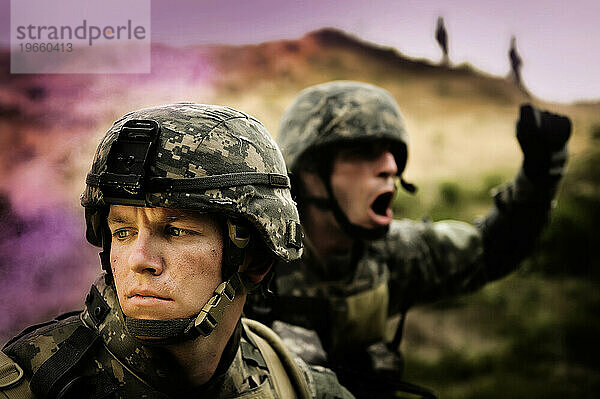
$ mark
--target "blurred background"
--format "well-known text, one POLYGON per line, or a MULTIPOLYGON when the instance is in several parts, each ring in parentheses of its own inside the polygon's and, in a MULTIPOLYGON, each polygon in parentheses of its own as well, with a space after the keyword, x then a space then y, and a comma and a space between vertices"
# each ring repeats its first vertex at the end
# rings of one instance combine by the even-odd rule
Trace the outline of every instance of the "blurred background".
POLYGON ((534 253, 518 271, 476 293, 412 310, 408 315, 402 347, 406 360, 406 379, 434 388, 445 398, 594 398, 600 390, 600 317, 600 235, 596 232, 600 217, 600 80, 598 72, 599 2, 517 1, 326 1, 316 2, 152 1, 152 72, 148 74, 66 74, 36 75, 10 74, 9 33, 9 0, 0 0, 0 265, 0 343, 28 326, 81 307, 90 284, 100 270, 97 249, 85 242, 83 211, 78 202, 97 142, 113 121, 132 109, 172 102, 189 101, 230 105, 258 117, 275 137, 281 113, 301 88, 334 79, 360 80, 382 86, 393 94, 405 116, 411 140, 406 178, 420 187, 416 197, 400 193, 393 206, 397 217, 471 220, 486 213, 491 203, 490 189, 514 177, 522 157, 514 134, 519 105, 527 101, 571 117, 574 128, 568 172, 562 184, 552 222, 534 253), (522 62, 521 83, 515 81, 508 54, 512 35, 522 62), (449 53, 446 61, 436 38, 437 17, 444 16, 449 53))

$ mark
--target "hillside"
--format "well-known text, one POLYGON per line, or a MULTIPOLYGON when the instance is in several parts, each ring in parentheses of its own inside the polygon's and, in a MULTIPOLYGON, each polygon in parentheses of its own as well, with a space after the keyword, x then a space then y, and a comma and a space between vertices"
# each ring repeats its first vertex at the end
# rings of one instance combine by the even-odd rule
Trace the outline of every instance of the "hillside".
MULTIPOLYGON (((568 269, 573 265, 546 266, 567 259, 569 247, 586 254, 599 243, 592 232, 598 219, 599 185, 597 144, 600 137, 600 103, 554 104, 527 95, 503 77, 490 76, 467 65, 443 67, 429 61, 411 59, 394 50, 377 46, 333 29, 323 29, 295 39, 240 46, 211 45, 176 48, 153 44, 151 75, 10 75, 8 52, 0 52, 0 246, 0 343, 29 324, 80 306, 92 278, 98 273, 97 250, 85 243, 83 236, 83 213, 77 201, 98 140, 114 120, 132 109, 170 102, 189 101, 230 105, 258 117, 276 137, 279 117, 298 91, 307 86, 336 79, 360 80, 382 86, 392 93, 405 116, 411 142, 406 177, 421 189, 415 198, 401 193, 394 206, 398 216, 472 219, 490 208, 489 189, 511 177, 519 167, 521 155, 514 134, 519 104, 526 101, 569 115, 574 123, 570 168, 556 220, 542 246, 543 250, 520 273, 473 296, 410 312, 407 342, 409 376, 440 388, 446 398, 493 397, 498 379, 515 379, 523 360, 509 355, 538 340, 544 348, 559 340, 560 350, 542 351, 540 362, 559 358, 561 364, 533 371, 533 391, 545 383, 540 376, 555 372, 556 384, 563 384, 576 373, 575 381, 599 382, 598 371, 589 365, 585 354, 551 334, 564 327, 581 346, 589 344, 591 335, 578 335, 592 311, 600 305, 600 299, 586 292, 597 291, 598 274, 588 272, 600 262, 595 256, 580 256, 576 275, 564 279, 559 269, 568 269), (507 333, 507 323, 522 328, 507 333), (549 316, 545 303, 558 311, 549 316), (586 359, 571 362, 573 353, 586 359), (573 241, 566 241, 561 231, 568 232, 573 241), (493 362, 500 357, 505 364, 498 366, 493 362), (475 392, 468 388, 477 380, 475 392)), ((576 392, 585 398, 592 384, 576 392)), ((600 332, 597 322, 590 327, 592 332, 600 332)), ((548 393, 537 397, 560 397, 548 393)))
MULTIPOLYGON (((0 97, 0 114, 14 117, 16 112, 31 122, 50 119, 68 130, 78 129, 77 135, 95 140, 110 122, 125 110, 161 103, 181 101, 214 102, 238 107, 260 118, 272 134, 276 135, 279 117, 296 93, 306 86, 334 79, 349 79, 366 81, 385 87, 394 95, 407 120, 411 142, 411 150, 408 171, 409 177, 419 181, 445 178, 457 174, 472 179, 484 169, 495 171, 516 165, 519 155, 513 137, 518 105, 529 98, 506 79, 487 75, 466 65, 450 68, 436 66, 426 61, 409 59, 392 49, 381 48, 332 29, 325 29, 308 34, 297 40, 278 41, 246 46, 196 46, 176 49, 157 44, 152 48, 152 75, 8 75, 6 68, 0 78, 4 90, 0 97), (465 141, 472 151, 463 151, 465 141), (477 170, 470 167, 474 164, 479 165, 477 170)), ((600 104, 574 105, 546 104, 536 98, 535 103, 575 116, 576 128, 584 131, 589 129, 587 117, 600 109, 600 104)), ((576 152, 583 144, 576 139, 574 145, 576 152)))

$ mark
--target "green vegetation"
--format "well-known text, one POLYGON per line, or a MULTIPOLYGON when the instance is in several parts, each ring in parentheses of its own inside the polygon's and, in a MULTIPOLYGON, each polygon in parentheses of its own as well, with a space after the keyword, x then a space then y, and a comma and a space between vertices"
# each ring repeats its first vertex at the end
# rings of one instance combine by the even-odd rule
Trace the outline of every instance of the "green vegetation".
POLYGON ((532 269, 559 276, 575 276, 600 282, 600 254, 594 250, 600 247, 600 235, 597 230, 600 219, 600 157, 600 151, 592 146, 585 156, 580 157, 572 164, 570 173, 566 176, 554 215, 553 221, 543 238, 539 250, 532 259, 532 269))
POLYGON ((597 364, 600 348, 596 341, 600 331, 600 322, 596 317, 600 304, 600 292, 596 284, 576 278, 558 279, 525 272, 511 276, 504 280, 493 284, 473 295, 435 305, 432 310, 435 317, 442 319, 449 317, 451 313, 462 317, 466 323, 470 318, 477 321, 469 326, 488 339, 506 343, 491 350, 479 350, 474 355, 467 340, 455 348, 441 348, 435 359, 417 356, 411 344, 405 342, 406 366, 406 379, 433 387, 445 398, 563 398, 568 397, 593 398, 600 387, 597 364))
MULTIPOLYGON (((406 358, 405 379, 434 388, 444 398, 464 399, 537 398, 595 398, 600 390, 600 318, 600 254, 594 250, 600 247, 600 236, 597 232, 600 212, 600 151, 592 146, 571 160, 568 173, 563 182, 551 223, 535 251, 517 272, 469 296, 460 297, 416 309, 408 317, 407 336, 402 348, 406 358), (434 331, 427 331, 431 324, 437 327, 434 331)), ((502 174, 491 174, 482 178, 480 184, 469 185, 458 180, 439 182, 436 198, 418 210, 431 215, 434 220, 449 217, 474 217, 474 210, 490 206, 489 190, 506 180, 502 174)), ((593 124, 588 137, 591 143, 599 138, 598 124, 593 124)), ((416 203, 408 202, 407 209, 416 203)))

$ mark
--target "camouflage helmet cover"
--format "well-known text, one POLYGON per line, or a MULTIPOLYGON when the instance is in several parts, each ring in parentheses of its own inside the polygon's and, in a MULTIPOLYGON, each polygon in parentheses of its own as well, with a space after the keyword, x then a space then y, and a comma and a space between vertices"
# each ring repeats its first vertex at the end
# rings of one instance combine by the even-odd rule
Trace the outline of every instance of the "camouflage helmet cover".
POLYGON ((129 113, 114 123, 104 137, 97 150, 81 201, 86 210, 87 238, 93 245, 102 246, 97 226, 93 226, 92 217, 109 204, 115 202, 105 196, 95 178, 107 171, 107 160, 111 148, 116 141, 122 128, 130 120, 152 120, 158 124, 160 131, 156 142, 154 155, 149 157, 148 175, 156 180, 190 183, 194 180, 211 180, 213 184, 196 187, 192 184, 186 189, 173 190, 169 188, 145 190, 145 206, 156 206, 225 214, 231 216, 244 218, 258 231, 263 240, 275 255, 286 261, 298 258, 301 254, 301 237, 298 212, 290 194, 285 163, 277 146, 265 128, 259 121, 244 113, 228 107, 200 104, 183 103, 148 108, 129 113), (241 174, 253 177, 255 181, 236 181, 241 174))
POLYGON ((303 156, 312 151, 326 146, 363 141, 386 140, 391 142, 399 173, 403 172, 406 162, 408 137, 402 115, 393 97, 385 90, 366 83, 351 81, 334 81, 309 87, 301 91, 285 112, 281 120, 277 140, 290 171, 295 173, 303 156))

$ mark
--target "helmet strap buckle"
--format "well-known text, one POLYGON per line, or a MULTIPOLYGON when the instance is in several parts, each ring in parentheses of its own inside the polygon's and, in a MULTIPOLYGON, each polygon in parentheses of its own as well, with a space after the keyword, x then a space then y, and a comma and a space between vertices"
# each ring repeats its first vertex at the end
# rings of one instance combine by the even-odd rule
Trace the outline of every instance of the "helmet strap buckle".
POLYGON ((230 239, 237 248, 241 249, 245 248, 248 244, 250 239, 250 231, 247 227, 237 223, 232 222, 231 218, 227 218, 228 235, 230 239))
POLYGON ((232 303, 236 295, 245 292, 245 286, 239 273, 236 272, 227 280, 218 285, 210 299, 200 312, 194 322, 194 329, 201 335, 206 337, 213 331, 222 320, 224 316, 226 308, 232 303))

